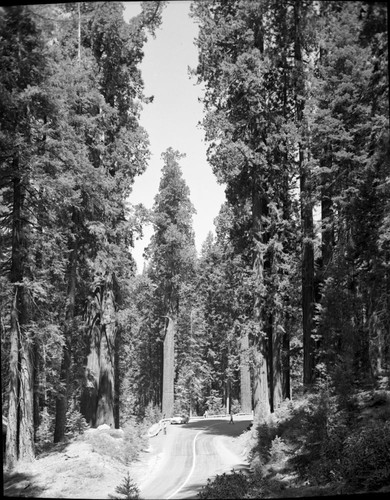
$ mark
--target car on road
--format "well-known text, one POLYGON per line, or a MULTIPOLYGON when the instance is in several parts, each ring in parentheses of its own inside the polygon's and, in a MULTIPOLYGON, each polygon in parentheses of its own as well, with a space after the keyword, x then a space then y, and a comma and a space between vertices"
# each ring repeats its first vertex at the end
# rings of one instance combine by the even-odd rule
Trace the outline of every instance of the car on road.
POLYGON ((171 424, 181 424, 188 423, 189 419, 189 417, 187 416, 181 415, 183 416, 175 416, 171 418, 171 424))

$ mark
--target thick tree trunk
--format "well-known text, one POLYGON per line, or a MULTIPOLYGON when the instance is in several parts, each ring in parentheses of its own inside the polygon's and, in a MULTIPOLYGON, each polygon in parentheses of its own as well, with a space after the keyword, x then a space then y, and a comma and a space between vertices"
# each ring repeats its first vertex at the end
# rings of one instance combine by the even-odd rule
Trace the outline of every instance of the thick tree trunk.
POLYGON ((176 318, 169 317, 163 346, 163 377, 162 400, 162 413, 167 418, 173 416, 174 406, 174 341, 176 326, 176 318))
POLYGON ((115 354, 116 320, 115 299, 113 289, 113 276, 109 275, 106 280, 96 287, 94 298, 90 304, 87 320, 90 326, 90 350, 87 359, 81 405, 81 410, 88 424, 93 427, 106 424, 114 428, 114 396, 115 374, 115 354))
POLYGON ((255 250, 254 269, 256 284, 254 311, 254 318, 259 330, 255 340, 254 361, 253 368, 254 378, 253 383, 254 411, 256 416, 265 417, 270 413, 269 389, 268 384, 268 352, 267 345, 268 341, 267 334, 267 326, 264 320, 265 315, 263 298, 264 294, 264 262, 262 245, 264 240, 264 232, 261 217, 266 211, 266 200, 260 195, 258 186, 254 186, 253 195, 252 221, 253 227, 253 234, 255 245, 255 250))
POLYGON ((89 351, 86 362, 84 374, 83 387, 81 398, 81 411, 86 421, 91 427, 95 427, 96 423, 96 415, 100 375, 100 355, 99 357, 100 345, 101 327, 100 323, 101 319, 101 312, 102 292, 100 284, 96 289, 93 297, 88 305, 88 309, 87 313, 86 322, 88 326, 88 333, 89 351))
POLYGON ((118 330, 115 337, 115 353, 114 357, 115 361, 114 372, 115 377, 114 384, 114 418, 115 428, 119 430, 120 424, 120 388, 122 377, 121 378, 119 359, 119 353, 122 345, 121 332, 122 331, 118 330))
MULTIPOLYGON (((11 268, 11 281, 14 285, 14 298, 11 311, 10 352, 10 377, 8 423, 7 435, 6 464, 8 468, 13 468, 17 461, 30 461, 34 459, 34 423, 33 412, 34 408, 32 351, 33 345, 26 326, 29 322, 30 314, 29 300, 23 285, 20 284, 25 276, 25 270, 27 251, 26 233, 23 211, 24 194, 20 178, 15 177, 14 184, 11 268)), ((13 171, 18 172, 18 162, 15 158, 13 171)))
POLYGON ((28 461, 33 461, 35 456, 34 449, 34 394, 33 390, 34 384, 32 354, 30 340, 28 337, 28 332, 23 332, 23 326, 21 332, 20 357, 20 393, 20 419, 19 423, 20 427, 19 434, 19 460, 28 461))
POLYGON ((89 347, 90 351, 87 357, 87 362, 85 368, 82 394, 81 399, 81 411, 86 421, 91 427, 95 427, 96 421, 96 413, 98 396, 100 372, 100 361, 98 351, 100 343, 100 325, 92 324, 90 328, 90 334, 89 339, 90 345, 89 347))
POLYGON ((18 460, 19 452, 18 438, 19 432, 18 424, 19 418, 19 333, 18 308, 17 307, 19 289, 16 287, 14 295, 13 304, 11 312, 10 349, 10 376, 9 401, 7 435, 6 454, 6 463, 7 467, 12 469, 18 460))
POLYGON ((96 425, 106 424, 113 428, 115 427, 114 416, 114 396, 115 374, 115 350, 116 328, 116 314, 115 301, 113 287, 113 276, 106 280, 104 287, 102 306, 101 320, 100 367, 100 372, 98 398, 96 421, 96 425))
POLYGON ((252 409, 252 398, 251 383, 250 374, 249 351, 249 339, 248 332, 244 332, 241 337, 240 354, 240 397, 241 411, 244 413, 251 413, 252 409))

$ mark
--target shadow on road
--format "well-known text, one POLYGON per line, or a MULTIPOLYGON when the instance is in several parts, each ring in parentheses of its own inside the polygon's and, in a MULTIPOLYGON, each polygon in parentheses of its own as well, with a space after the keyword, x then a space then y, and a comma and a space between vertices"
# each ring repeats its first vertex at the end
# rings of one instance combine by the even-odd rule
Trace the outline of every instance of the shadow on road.
POLYGON ((248 415, 248 419, 236 420, 232 425, 227 418, 213 419, 205 419, 187 423, 182 425, 183 428, 198 430, 202 430, 204 434, 217 435, 224 435, 230 437, 234 437, 239 436, 242 432, 246 431, 252 420, 248 415))

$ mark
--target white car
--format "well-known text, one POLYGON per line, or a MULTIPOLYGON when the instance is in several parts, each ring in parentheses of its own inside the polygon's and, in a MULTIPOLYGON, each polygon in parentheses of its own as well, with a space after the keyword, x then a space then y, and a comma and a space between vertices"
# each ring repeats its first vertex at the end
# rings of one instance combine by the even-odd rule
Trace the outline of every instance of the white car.
POLYGON ((187 418, 189 417, 181 416, 175 416, 171 418, 171 424, 180 424, 187 423, 189 419, 187 418))

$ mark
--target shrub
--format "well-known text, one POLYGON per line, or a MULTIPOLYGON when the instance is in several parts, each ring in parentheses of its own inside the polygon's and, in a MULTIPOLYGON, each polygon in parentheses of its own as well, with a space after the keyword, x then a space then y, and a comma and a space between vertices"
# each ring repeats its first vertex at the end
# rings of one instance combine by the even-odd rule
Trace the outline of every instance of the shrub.
POLYGON ((149 403, 145 409, 144 420, 146 424, 150 426, 151 425, 158 422, 162 419, 162 415, 161 411, 158 406, 155 406, 151 403, 149 403))
POLYGON ((278 436, 276 436, 272 442, 270 448, 269 454, 270 460, 271 462, 275 463, 281 460, 285 457, 287 449, 288 449, 286 443, 278 436))
POLYGON ((42 412, 41 416, 41 420, 38 428, 36 434, 36 449, 37 453, 40 453, 47 449, 52 444, 53 436, 53 425, 54 417, 50 416, 46 407, 45 407, 42 412))
POLYGON ((148 440, 146 432, 147 425, 143 424, 138 424, 134 419, 130 419, 126 424, 123 429, 124 433, 124 459, 126 464, 130 463, 137 458, 140 452, 146 445, 148 440))
POLYGON ((116 429, 95 430, 85 435, 87 440, 92 446, 92 450, 100 454, 108 456, 114 459, 118 460, 127 465, 136 459, 147 442, 145 426, 137 423, 133 417, 124 427, 123 431, 116 429))
POLYGON ((257 455, 263 465, 268 462, 272 443, 278 434, 278 429, 276 424, 273 419, 267 419, 269 420, 264 420, 257 424, 256 430, 257 432, 257 437, 255 445, 250 452, 255 456, 257 455))
POLYGON ((78 434, 83 434, 89 427, 85 419, 82 414, 78 411, 74 409, 70 408, 67 412, 66 417, 66 423, 65 432, 68 437, 72 437, 78 434))
MULTIPOLYGON (((140 499, 139 492, 140 494, 139 489, 135 483, 134 483, 130 477, 130 475, 128 471, 127 475, 119 486, 116 487, 115 491, 120 495, 119 500, 124 499, 140 499)), ((111 496, 111 498, 117 498, 119 497, 115 497, 111 496)))
POLYGON ((369 423, 363 428, 355 430, 346 440, 341 464, 343 477, 350 488, 354 490, 361 489, 368 491, 374 491, 390 484, 390 420, 384 423, 380 421, 374 421, 369 423))
POLYGON ((249 488, 249 481, 245 475, 241 472, 236 472, 234 471, 230 474, 217 475, 214 480, 208 479, 207 485, 202 488, 198 494, 197 497, 203 500, 206 499, 231 499, 244 498, 249 488))
POLYGON ((86 434, 86 440, 90 443, 92 447, 92 451, 107 456, 125 463, 125 457, 123 444, 123 440, 117 439, 112 437, 107 430, 103 430, 99 431, 95 430, 94 432, 86 434))

